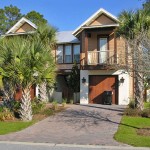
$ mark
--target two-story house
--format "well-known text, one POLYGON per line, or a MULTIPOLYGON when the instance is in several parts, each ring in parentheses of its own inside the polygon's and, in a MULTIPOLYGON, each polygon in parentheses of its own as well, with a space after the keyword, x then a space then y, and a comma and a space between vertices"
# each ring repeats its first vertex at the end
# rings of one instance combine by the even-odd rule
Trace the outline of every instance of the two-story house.
POLYGON ((122 104, 129 104, 129 97, 132 97, 133 91, 133 79, 122 69, 126 64, 126 58, 125 54, 126 52, 126 48, 125 41, 120 37, 116 37, 115 31, 119 26, 119 20, 114 16, 105 10, 104 9, 100 9, 90 17, 76 29, 72 32, 73 31, 61 32, 57 33, 58 43, 55 55, 58 68, 58 76, 57 74, 58 88, 59 86, 58 92, 61 92, 62 96, 66 96, 69 92, 69 90, 65 84, 67 82, 64 82, 72 67, 74 60, 78 61, 80 68, 80 104, 97 103, 103 103, 105 91, 112 91, 112 103, 121 105, 122 104))
MULTIPOLYGON (((76 61, 80 69, 80 104, 85 104, 94 103, 99 104, 103 103, 105 91, 111 91, 112 95, 112 103, 121 105, 129 103, 129 97, 133 97, 133 79, 123 69, 127 62, 126 53, 126 45, 124 40, 120 37, 116 37, 115 31, 119 26, 119 20, 115 16, 103 9, 100 9, 90 17, 77 28, 73 31, 66 31, 58 32, 56 36, 57 38, 57 45, 53 52, 57 65, 57 75, 56 79, 57 83, 57 88, 53 92, 53 98, 60 101, 63 98, 71 98, 73 94, 68 87, 67 82, 67 78, 71 71, 74 61, 76 61)), ((23 18, 6 33, 6 35, 10 35, 23 34, 36 30, 37 27, 27 19, 23 18)))

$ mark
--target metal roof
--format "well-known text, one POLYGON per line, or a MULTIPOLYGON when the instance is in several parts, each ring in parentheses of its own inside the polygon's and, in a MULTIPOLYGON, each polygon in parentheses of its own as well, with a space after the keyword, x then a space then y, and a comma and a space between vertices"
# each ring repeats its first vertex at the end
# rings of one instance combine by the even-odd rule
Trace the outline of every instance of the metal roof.
POLYGON ((56 35, 56 39, 58 44, 69 43, 80 43, 80 41, 71 33, 74 31, 60 31, 62 32, 57 32, 56 35))

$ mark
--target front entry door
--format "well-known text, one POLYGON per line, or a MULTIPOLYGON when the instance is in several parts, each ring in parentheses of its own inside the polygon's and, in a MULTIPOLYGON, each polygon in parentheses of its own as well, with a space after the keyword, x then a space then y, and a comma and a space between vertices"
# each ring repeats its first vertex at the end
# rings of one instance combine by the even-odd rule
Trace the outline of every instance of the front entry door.
POLYGON ((118 104, 118 93, 117 78, 119 77, 115 76, 104 76, 96 75, 92 75, 90 76, 89 77, 89 102, 92 103, 99 104, 103 104, 104 95, 104 91, 111 91, 113 92, 112 99, 112 104, 118 104))
POLYGON ((107 55, 108 45, 107 46, 108 41, 107 38, 99 38, 99 63, 102 64, 100 63, 104 63, 107 61, 107 57, 108 53, 107 55))

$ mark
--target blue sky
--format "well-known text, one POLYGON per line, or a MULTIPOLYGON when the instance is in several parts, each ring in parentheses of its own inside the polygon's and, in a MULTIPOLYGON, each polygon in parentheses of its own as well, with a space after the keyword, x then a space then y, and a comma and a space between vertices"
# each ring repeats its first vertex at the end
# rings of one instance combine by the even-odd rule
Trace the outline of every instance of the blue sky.
POLYGON ((116 16, 123 10, 131 10, 136 9, 141 7, 144 0, 0 0, 0 8, 2 8, 11 4, 20 8, 22 13, 25 14, 30 11, 34 10, 39 12, 44 15, 44 16, 48 21, 51 24, 55 26, 60 30, 58 31, 69 30, 73 30, 75 29, 84 21, 100 8, 104 8, 105 9, 111 13, 116 16))

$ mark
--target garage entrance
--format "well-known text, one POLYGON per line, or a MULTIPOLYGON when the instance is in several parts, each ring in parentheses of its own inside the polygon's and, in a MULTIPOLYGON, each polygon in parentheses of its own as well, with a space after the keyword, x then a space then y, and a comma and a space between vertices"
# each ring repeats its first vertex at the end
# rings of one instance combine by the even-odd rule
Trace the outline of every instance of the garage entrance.
POLYGON ((96 75, 93 75, 89 76, 89 103, 99 104, 103 104, 104 94, 105 91, 112 91, 113 95, 112 96, 112 104, 118 104, 118 86, 117 82, 118 80, 118 76, 104 76, 96 75))

